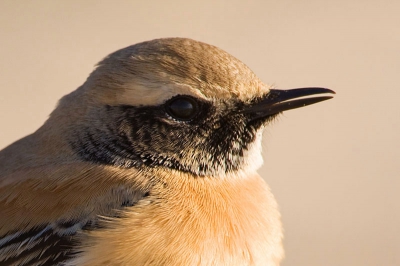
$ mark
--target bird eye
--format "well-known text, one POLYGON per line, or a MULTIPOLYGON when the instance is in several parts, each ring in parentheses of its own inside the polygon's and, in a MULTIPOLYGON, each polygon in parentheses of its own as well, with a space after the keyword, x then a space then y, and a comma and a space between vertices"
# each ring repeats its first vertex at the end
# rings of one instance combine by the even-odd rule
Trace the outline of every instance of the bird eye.
POLYGON ((176 119, 181 120, 189 120, 191 119, 197 114, 198 110, 198 104, 194 98, 186 96, 178 96, 166 102, 166 110, 170 116, 171 116, 176 119))

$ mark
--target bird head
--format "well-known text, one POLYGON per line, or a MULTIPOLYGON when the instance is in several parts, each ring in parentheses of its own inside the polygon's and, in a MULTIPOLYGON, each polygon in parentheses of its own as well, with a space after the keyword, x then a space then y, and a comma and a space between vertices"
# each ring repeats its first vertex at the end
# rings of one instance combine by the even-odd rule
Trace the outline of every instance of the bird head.
POLYGON ((331 98, 330 96, 308 97, 318 94, 334 93, 330 90, 321 88, 307 88, 291 90, 275 90, 261 82, 247 66, 233 56, 214 46, 188 39, 176 38, 167 38, 140 43, 114 52, 100 62, 84 84, 76 91, 64 97, 52 115, 53 120, 66 121, 63 130, 69 131, 67 140, 74 153, 82 159, 91 163, 111 165, 118 167, 143 169, 156 168, 167 168, 190 173, 196 176, 221 176, 240 171, 256 170, 262 164, 261 149, 262 129, 281 112, 331 98))

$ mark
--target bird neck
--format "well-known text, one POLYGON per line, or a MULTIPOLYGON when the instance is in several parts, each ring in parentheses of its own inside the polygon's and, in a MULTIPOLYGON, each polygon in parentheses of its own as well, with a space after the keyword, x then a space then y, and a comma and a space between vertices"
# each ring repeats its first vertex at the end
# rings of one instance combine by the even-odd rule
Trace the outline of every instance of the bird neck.
POLYGON ((91 241, 95 246, 84 251, 80 261, 84 265, 99 265, 107 260, 113 254, 121 254, 115 263, 119 265, 152 265, 150 261, 166 262, 161 265, 274 265, 282 255, 281 240, 282 236, 279 212, 274 198, 265 182, 255 173, 245 177, 227 178, 197 177, 176 171, 156 171, 154 178, 158 180, 151 191, 150 195, 124 213, 125 218, 119 219, 108 229, 100 234, 94 234, 91 241), (128 247, 122 243, 135 243, 128 247), (125 241, 115 241, 122 238, 125 241))

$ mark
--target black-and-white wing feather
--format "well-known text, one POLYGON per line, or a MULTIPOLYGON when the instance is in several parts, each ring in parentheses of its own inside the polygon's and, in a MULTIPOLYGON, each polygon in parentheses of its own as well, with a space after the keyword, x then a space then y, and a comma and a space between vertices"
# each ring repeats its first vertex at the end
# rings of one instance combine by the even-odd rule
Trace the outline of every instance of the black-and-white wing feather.
POLYGON ((0 265, 16 265, 20 266, 27 265, 33 265, 37 266, 42 265, 60 265, 75 255, 74 247, 79 243, 75 238, 77 232, 82 229, 88 229, 92 223, 87 221, 82 221, 78 222, 74 221, 59 223, 44 225, 41 227, 37 227, 25 232, 16 232, 5 235, 0 238, 0 265))

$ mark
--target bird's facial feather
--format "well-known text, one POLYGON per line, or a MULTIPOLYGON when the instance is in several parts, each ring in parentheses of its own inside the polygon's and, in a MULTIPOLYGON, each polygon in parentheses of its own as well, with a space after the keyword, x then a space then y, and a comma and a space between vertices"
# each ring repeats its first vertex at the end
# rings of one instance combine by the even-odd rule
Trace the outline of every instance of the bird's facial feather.
POLYGON ((243 109, 246 104, 239 100, 206 100, 188 95, 182 95, 178 94, 161 104, 140 106, 122 105, 113 106, 107 105, 91 109, 88 115, 93 122, 83 130, 76 132, 70 140, 71 145, 82 159, 96 163, 109 164, 121 167, 133 167, 137 168, 150 167, 165 167, 191 173, 200 176, 223 176, 227 173, 243 170, 250 167, 256 170, 262 163, 260 144, 262 126, 273 117, 272 116, 254 120, 244 113, 243 109), (174 109, 176 104, 184 104, 188 99, 195 109, 188 117, 180 117, 180 111, 171 111, 171 105, 174 109))

